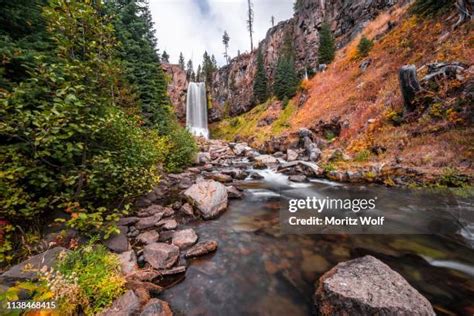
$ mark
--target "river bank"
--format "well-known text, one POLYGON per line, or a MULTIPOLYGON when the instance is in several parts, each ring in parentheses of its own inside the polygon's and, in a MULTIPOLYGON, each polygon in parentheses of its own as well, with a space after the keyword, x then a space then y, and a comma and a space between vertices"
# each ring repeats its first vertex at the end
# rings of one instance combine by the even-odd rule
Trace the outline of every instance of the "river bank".
MULTIPOLYGON (((375 184, 359 184, 334 182, 320 177, 318 165, 302 160, 287 161, 278 155, 262 155, 243 143, 228 143, 216 140, 207 141, 199 140, 200 150, 195 165, 178 174, 165 174, 156 188, 137 202, 137 212, 119 220, 120 233, 104 243, 108 248, 119 255, 123 272, 127 279, 126 291, 103 315, 115 315, 119 312, 128 315, 140 312, 161 310, 166 315, 218 315, 224 312, 231 315, 253 314, 264 315, 288 314, 295 315, 310 315, 320 309, 313 299, 321 277, 338 263, 370 255, 380 260, 402 276, 431 303, 437 314, 468 314, 473 308, 469 298, 473 296, 474 256, 472 249, 472 235, 456 222, 465 218, 447 218, 443 215, 446 209, 460 208, 472 211, 472 202, 447 194, 388 187, 375 184), (314 235, 282 233, 279 213, 283 201, 296 197, 315 196, 346 197, 358 194, 379 196, 378 208, 389 218, 398 218, 400 225, 426 225, 420 218, 427 217, 431 227, 445 227, 445 234, 417 235, 378 235, 322 234, 314 235)), ((9 273, 9 282, 20 276, 9 273)))

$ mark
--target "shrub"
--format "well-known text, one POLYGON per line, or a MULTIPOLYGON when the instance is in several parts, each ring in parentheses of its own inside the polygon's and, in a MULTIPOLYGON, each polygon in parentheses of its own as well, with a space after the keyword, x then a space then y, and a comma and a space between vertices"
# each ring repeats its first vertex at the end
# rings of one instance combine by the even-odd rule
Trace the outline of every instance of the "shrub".
POLYGON ((355 155, 354 160, 359 162, 363 162, 368 160, 371 154, 369 150, 361 150, 355 155))
POLYGON ((187 130, 177 126, 171 133, 167 140, 168 147, 167 149, 168 153, 165 158, 165 168, 167 171, 174 172, 182 170, 182 168, 192 163, 194 159, 197 149, 193 136, 187 130))
POLYGON ((363 58, 368 56, 370 51, 372 48, 374 44, 373 41, 368 39, 367 37, 363 36, 360 41, 357 47, 357 55, 359 58, 363 58))
MULTIPOLYGON (((87 301, 87 305, 81 306, 86 312, 86 314, 95 314, 112 303, 114 299, 124 292, 125 280, 121 272, 119 260, 117 256, 109 251, 102 245, 94 245, 91 243, 76 250, 70 252, 58 263, 57 270, 63 279, 72 280, 80 289, 79 297, 83 295, 85 299, 78 302, 87 301)), ((70 304, 70 302, 77 302, 77 297, 63 296, 59 304, 70 304)), ((67 309, 72 310, 71 305, 67 309)), ((48 285, 51 286, 51 281, 48 285)))

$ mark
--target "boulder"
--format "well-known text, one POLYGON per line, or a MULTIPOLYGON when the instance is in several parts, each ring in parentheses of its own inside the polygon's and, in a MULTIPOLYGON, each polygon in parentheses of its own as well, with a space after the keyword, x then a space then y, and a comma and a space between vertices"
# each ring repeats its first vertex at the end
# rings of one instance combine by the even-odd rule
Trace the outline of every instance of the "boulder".
POLYGON ((306 176, 304 175, 290 175, 288 179, 293 182, 299 182, 297 183, 307 182, 308 180, 306 176))
POLYGON ((435 315, 430 303, 399 274, 382 262, 371 256, 367 256, 349 261, 340 263, 322 276, 319 281, 315 296, 315 305, 320 315, 435 315))
POLYGON ((180 210, 180 211, 186 215, 190 216, 194 216, 194 214, 193 207, 188 203, 184 203, 186 204, 183 204, 180 210))
POLYGON ((232 180, 233 180, 231 176, 226 174, 220 173, 211 173, 213 174, 209 174, 208 177, 209 178, 222 183, 232 182, 232 180))
POLYGON ((164 243, 154 243, 147 245, 143 248, 143 252, 146 263, 147 261, 154 269, 166 269, 172 267, 176 262, 179 256, 179 249, 177 246, 164 243))
POLYGON ((211 156, 209 152, 199 152, 196 157, 196 163, 199 164, 205 164, 211 161, 211 156))
POLYGON ((154 226, 155 226, 155 224, 159 222, 162 217, 163 214, 162 213, 158 213, 152 216, 141 218, 135 225, 135 226, 138 230, 142 230, 150 228, 154 226))
POLYGON ((167 230, 171 230, 175 229, 178 225, 175 219, 164 219, 157 223, 157 226, 162 228, 163 229, 167 230))
POLYGON ((124 217, 120 218, 117 224, 119 225, 117 226, 127 226, 132 225, 139 221, 139 218, 137 217, 124 217))
POLYGON ((274 157, 270 155, 261 155, 254 158, 256 162, 264 165, 269 166, 275 164, 279 163, 278 162, 277 158, 274 157))
POLYGON ((150 230, 142 233, 137 236, 136 239, 139 242, 143 244, 150 244, 158 241, 159 239, 159 234, 158 232, 154 230, 150 230))
POLYGON ((185 255, 186 258, 201 256, 217 250, 218 245, 217 241, 212 240, 210 241, 206 241, 200 242, 188 250, 185 255))
POLYGON ((216 217, 226 210, 228 201, 228 195, 225 186, 218 182, 211 180, 207 180, 200 182, 193 185, 184 192, 184 196, 194 204, 202 215, 204 219, 211 219, 216 217))
POLYGON ((288 149, 287 152, 287 161, 294 161, 298 159, 298 153, 295 151, 291 149, 288 149))
POLYGON ((256 172, 251 172, 250 177, 255 180, 259 180, 264 179, 264 178, 265 177, 260 174, 256 172))
POLYGON ((144 306, 140 316, 172 316, 173 314, 171 309, 168 303, 162 300, 155 298, 153 298, 144 306))
POLYGON ((128 228, 123 226, 119 226, 120 233, 113 235, 108 239, 104 241, 104 245, 113 252, 120 253, 127 251, 130 249, 130 244, 128 240, 127 235, 128 228))
POLYGON ((69 251, 65 248, 61 247, 55 247, 32 257, 12 267, 4 273, 0 275, 0 284, 9 286, 13 286, 16 282, 20 282, 30 280, 36 280, 38 271, 44 267, 51 268, 56 264, 58 257, 61 253, 65 253, 69 251))
POLYGON ((181 249, 194 245, 197 241, 198 240, 198 236, 197 235, 193 229, 186 229, 184 230, 177 231, 173 234, 172 239, 172 244, 180 248, 181 249))
POLYGON ((134 250, 129 250, 118 255, 122 272, 123 274, 127 275, 136 271, 137 271, 138 267, 137 262, 137 258, 135 253, 134 250))
POLYGON ((138 296, 131 290, 129 290, 119 297, 113 302, 111 307, 104 311, 98 315, 105 316, 127 316, 134 315, 138 313, 140 309, 140 302, 138 296))
POLYGON ((165 276, 174 275, 186 272, 186 266, 178 266, 170 269, 160 270, 159 272, 161 276, 165 276))
POLYGON ((228 197, 231 199, 241 199, 243 197, 243 193, 236 188, 237 187, 231 186, 226 186, 227 194, 228 192, 228 197))

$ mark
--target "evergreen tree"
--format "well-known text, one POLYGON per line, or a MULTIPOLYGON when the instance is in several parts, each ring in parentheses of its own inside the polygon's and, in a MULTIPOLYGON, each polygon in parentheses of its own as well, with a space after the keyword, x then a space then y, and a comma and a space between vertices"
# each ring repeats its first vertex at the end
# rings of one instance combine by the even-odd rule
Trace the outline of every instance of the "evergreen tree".
POLYGON ((165 63, 169 63, 169 57, 170 57, 168 53, 165 51, 163 51, 162 58, 162 62, 165 63))
MULTIPOLYGON (((122 44, 119 50, 119 56, 123 61, 125 68, 126 77, 136 91, 138 97, 145 126, 159 129, 160 133, 165 134, 169 133, 173 124, 173 117, 171 109, 171 105, 167 93, 167 84, 164 72, 161 67, 159 58, 156 47, 156 39, 150 12, 146 1, 142 0, 121 0, 107 2, 108 9, 112 16, 116 16, 113 22, 116 36, 122 44)), ((167 57, 167 53, 163 52, 164 57, 167 57)))
POLYGON ((201 65, 198 65, 198 66, 196 74, 196 82, 202 82, 203 80, 204 79, 202 70, 201 65))
POLYGON ((181 69, 184 70, 185 70, 185 62, 184 57, 182 53, 183 52, 180 52, 179 59, 178 63, 181 69))
POLYGON ((319 34, 320 39, 318 52, 319 54, 319 64, 330 64, 334 60, 335 56, 336 49, 335 44, 335 40, 333 35, 329 24, 326 21, 321 27, 319 34))
POLYGON ((254 99, 257 104, 265 102, 268 97, 267 77, 266 74, 264 64, 263 55, 260 48, 257 55, 257 69, 254 81, 253 91, 254 95, 254 99))
POLYGON ((291 99, 296 93, 299 82, 295 67, 295 55, 293 43, 292 38, 293 34, 290 30, 285 33, 283 45, 280 51, 280 56, 277 65, 273 89, 275 94, 279 100, 283 100, 285 98, 291 99))
POLYGON ((203 55, 203 59, 200 76, 201 80, 205 82, 207 86, 211 87, 213 74, 217 68, 217 63, 214 56, 209 56, 209 55, 206 50, 203 55))
POLYGON ((363 36, 360 41, 357 47, 357 53, 358 57, 364 58, 362 57, 367 57, 374 44, 373 41, 368 39, 367 37, 363 36))
POLYGON ((224 57, 227 63, 229 62, 228 50, 230 38, 227 32, 228 31, 224 31, 223 38, 223 42, 225 49, 224 53, 224 57))
POLYGON ((187 80, 189 81, 193 81, 196 80, 192 78, 192 74, 194 73, 194 69, 192 60, 190 59, 187 63, 186 74, 187 80))

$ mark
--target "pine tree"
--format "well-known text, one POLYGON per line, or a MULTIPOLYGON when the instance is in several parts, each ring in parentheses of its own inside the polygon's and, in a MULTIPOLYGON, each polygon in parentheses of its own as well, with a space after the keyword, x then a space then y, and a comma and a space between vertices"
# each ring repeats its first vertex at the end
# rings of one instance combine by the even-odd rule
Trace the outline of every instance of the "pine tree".
POLYGON ((254 99, 257 104, 265 102, 268 97, 268 93, 267 80, 264 64, 263 55, 260 48, 257 55, 257 69, 254 81, 253 91, 254 93, 254 99))
POLYGON ((279 100, 283 100, 285 98, 289 99, 295 95, 298 87, 299 81, 296 71, 295 64, 295 52, 292 39, 293 34, 291 31, 287 31, 284 36, 284 40, 283 45, 280 51, 280 56, 277 65, 273 89, 275 94, 279 100))
POLYGON ((224 31, 223 38, 223 42, 225 49, 224 53, 224 57, 227 63, 229 62, 228 50, 230 38, 227 32, 228 31, 224 31))
POLYGON ((182 53, 183 52, 180 52, 179 59, 178 63, 179 63, 180 68, 183 70, 185 70, 185 62, 184 57, 182 53))
POLYGON ((319 54, 319 64, 330 64, 334 60, 336 51, 335 42, 330 26, 326 21, 321 27, 319 34, 320 39, 318 52, 319 54))
POLYGON ((194 69, 192 60, 191 59, 187 62, 186 75, 188 81, 194 81, 195 77, 193 80, 192 75, 194 73, 194 69))
POLYGON ((161 59, 163 63, 169 63, 169 57, 170 57, 168 53, 165 51, 163 51, 162 57, 161 59))
POLYGON ((198 67, 196 73, 196 82, 202 82, 204 78, 203 75, 201 65, 198 65, 198 67))
MULTIPOLYGON (((150 12, 146 1, 142 0, 121 0, 120 4, 114 1, 107 2, 107 8, 111 16, 116 17, 113 21, 116 36, 122 44, 119 50, 119 56, 123 61, 127 79, 132 85, 138 96, 145 127, 156 128, 163 134, 169 133, 173 119, 170 102, 167 93, 167 84, 165 76, 160 64, 160 60, 156 46, 156 39, 150 12)), ((167 57, 167 53, 163 52, 164 57, 167 57)))
POLYGON ((367 57, 374 44, 373 41, 368 39, 367 37, 363 36, 360 41, 357 47, 357 53, 358 57, 364 58, 362 57, 367 57))

